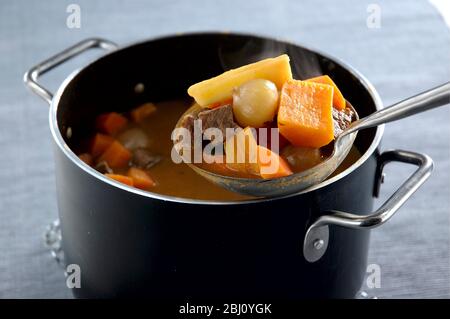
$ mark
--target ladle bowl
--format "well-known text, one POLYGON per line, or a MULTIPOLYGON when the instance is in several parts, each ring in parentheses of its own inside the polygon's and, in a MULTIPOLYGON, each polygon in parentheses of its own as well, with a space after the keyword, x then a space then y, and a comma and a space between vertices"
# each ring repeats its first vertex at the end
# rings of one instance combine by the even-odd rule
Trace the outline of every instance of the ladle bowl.
MULTIPOLYGON (((355 119, 333 142, 334 146, 331 155, 322 162, 315 166, 301 172, 284 177, 270 179, 254 178, 241 178, 232 176, 220 175, 202 168, 192 163, 187 163, 195 172, 213 183, 231 191, 242 194, 258 197, 267 197, 287 195, 305 190, 323 181, 331 175, 345 159, 349 152, 355 140, 359 130, 369 128, 407 117, 437 107, 450 103, 450 82, 447 83, 404 100, 396 104, 373 113, 365 118, 359 119, 357 110, 347 101, 347 106, 355 113, 355 119)), ((202 109, 196 103, 186 111, 177 123, 176 128, 180 127, 184 116, 191 115, 195 115, 202 109)))

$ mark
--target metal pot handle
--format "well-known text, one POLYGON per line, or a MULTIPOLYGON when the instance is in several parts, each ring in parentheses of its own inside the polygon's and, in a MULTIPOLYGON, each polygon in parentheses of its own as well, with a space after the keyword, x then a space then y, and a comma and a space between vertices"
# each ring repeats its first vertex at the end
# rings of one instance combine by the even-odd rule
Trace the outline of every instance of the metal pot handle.
MULTIPOLYGON (((328 244, 329 225, 333 225, 355 229, 368 229, 380 226, 390 219, 406 201, 427 179, 430 175, 433 168, 433 161, 428 155, 400 150, 392 150, 382 153, 379 159, 378 170, 378 176, 382 176, 383 167, 390 162, 394 161, 416 165, 418 168, 398 189, 386 202, 373 213, 369 215, 359 215, 338 211, 330 211, 316 219, 307 230, 304 241, 303 248, 303 253, 306 260, 310 262, 314 262, 318 260, 325 254, 328 244)), ((376 185, 376 192, 378 192, 379 185, 376 185)))
POLYGON ((92 48, 101 48, 105 50, 110 51, 117 49, 118 45, 110 41, 97 38, 91 38, 82 41, 49 58, 33 67, 24 74, 24 82, 33 92, 45 100, 49 104, 51 104, 53 94, 37 82, 38 78, 55 67, 72 58, 92 48))

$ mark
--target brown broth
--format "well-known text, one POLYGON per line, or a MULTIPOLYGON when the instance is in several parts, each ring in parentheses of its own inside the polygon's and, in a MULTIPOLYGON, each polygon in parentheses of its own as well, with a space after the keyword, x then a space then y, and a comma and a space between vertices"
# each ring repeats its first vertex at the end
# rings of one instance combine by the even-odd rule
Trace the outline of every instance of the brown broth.
MULTIPOLYGON (((147 171, 158 184, 150 189, 156 193, 184 198, 228 201, 250 199, 251 197, 238 194, 232 192, 224 189, 208 181, 196 173, 187 165, 183 163, 179 164, 174 163, 171 158, 171 152, 173 144, 171 138, 172 131, 176 123, 192 102, 184 100, 175 100, 162 102, 155 104, 157 108, 156 113, 148 117, 140 126, 150 138, 149 149, 152 153, 160 155, 164 158, 158 163, 147 171)), ((333 175, 335 175, 343 171, 353 164, 361 156, 358 150, 353 146, 350 153, 333 175)), ((201 167, 208 168, 204 163, 201 167)))
POLYGON ((142 123, 142 127, 151 139, 149 150, 155 153, 163 156, 162 161, 148 170, 153 179, 157 181, 157 185, 150 190, 153 192, 173 196, 187 198, 209 200, 222 200, 227 201, 249 199, 250 197, 238 194, 224 189, 208 181, 196 173, 187 165, 183 163, 179 164, 174 163, 171 158, 171 151, 173 144, 171 137, 172 130, 180 117, 187 109, 190 105, 190 101, 176 100, 157 103, 157 111, 142 123))

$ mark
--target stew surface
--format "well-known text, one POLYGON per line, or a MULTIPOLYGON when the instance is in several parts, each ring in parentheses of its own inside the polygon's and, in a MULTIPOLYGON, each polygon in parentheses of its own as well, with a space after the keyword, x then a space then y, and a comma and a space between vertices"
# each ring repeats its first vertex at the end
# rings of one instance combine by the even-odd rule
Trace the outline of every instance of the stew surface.
MULTIPOLYGON (((155 114, 146 118, 141 124, 130 124, 125 130, 138 127, 144 131, 149 141, 148 149, 150 152, 161 156, 160 162, 148 169, 148 172, 157 184, 151 188, 152 192, 168 195, 186 198, 209 200, 235 200, 248 199, 250 197, 234 193, 226 190, 208 181, 196 173, 185 163, 176 164, 172 161, 171 152, 173 145, 171 138, 172 131, 176 123, 180 117, 193 102, 190 100, 174 100, 155 104, 156 108, 155 114)), ((126 170, 121 171, 123 174, 126 170)))
MULTIPOLYGON (((239 67, 190 86, 186 92, 196 101, 170 101, 156 104, 148 102, 135 107, 125 114, 110 112, 98 115, 95 120, 96 131, 86 144, 86 148, 79 156, 84 162, 110 178, 127 185, 149 191, 178 197, 211 200, 236 200, 248 198, 220 188, 195 173, 186 163, 192 163, 213 173, 240 178, 269 179, 281 178, 310 169, 324 161, 332 152, 334 140, 350 125, 357 115, 328 74, 302 80, 293 79, 288 55, 284 54, 239 67)), ((354 147, 347 159, 334 174, 346 169, 360 156, 354 147)))
MULTIPOLYGON (((100 134, 93 133, 93 138, 89 141, 88 146, 79 156, 84 161, 101 172, 123 183, 156 193, 184 198, 208 200, 218 200, 225 201, 250 199, 251 197, 234 193, 217 186, 198 175, 185 163, 175 164, 171 157, 173 143, 171 136, 174 126, 182 115, 193 103, 191 99, 176 100, 150 104, 152 106, 150 114, 137 121, 133 120, 133 110, 128 114, 121 114, 127 121, 123 124, 117 120, 108 120, 106 127, 102 123, 100 134), (102 143, 92 144, 99 139, 98 135, 107 136, 120 143, 125 149, 118 147, 110 152, 115 156, 108 156, 108 150, 114 147, 108 139, 107 146, 101 155, 95 148, 102 143), (153 183, 149 182, 134 171, 130 172, 130 168, 145 172, 153 183), (116 164, 118 155, 128 153, 129 157, 123 155, 124 165, 116 164), (103 133, 117 125, 121 128, 113 129, 109 135, 103 133), (149 156, 142 158, 141 153, 149 156), (128 180, 127 176, 133 177, 128 180)), ((359 152, 354 146, 349 155, 335 173, 341 172, 354 163, 360 156, 359 152)), ((138 105, 136 109, 143 108, 138 105)))

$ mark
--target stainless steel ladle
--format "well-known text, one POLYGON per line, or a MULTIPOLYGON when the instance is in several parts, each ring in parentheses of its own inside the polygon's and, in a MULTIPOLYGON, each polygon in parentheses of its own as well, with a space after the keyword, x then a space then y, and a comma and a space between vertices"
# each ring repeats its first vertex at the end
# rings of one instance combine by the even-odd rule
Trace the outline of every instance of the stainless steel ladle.
MULTIPOLYGON (((442 85, 404 100, 391 106, 378 111, 361 119, 356 120, 335 139, 333 152, 325 161, 307 170, 286 177, 270 179, 244 178, 239 178, 221 175, 205 170, 191 163, 187 164, 197 173, 215 184, 237 193, 258 197, 268 197, 286 195, 298 192, 313 186, 323 181, 333 173, 346 157, 351 148, 359 130, 375 127, 379 125, 394 121, 450 103, 450 81, 442 85)), ((184 115, 198 113, 198 105, 194 105, 184 115)), ((357 114, 356 110, 348 103, 347 105, 357 114)), ((177 125, 179 128, 180 122, 177 125)))

